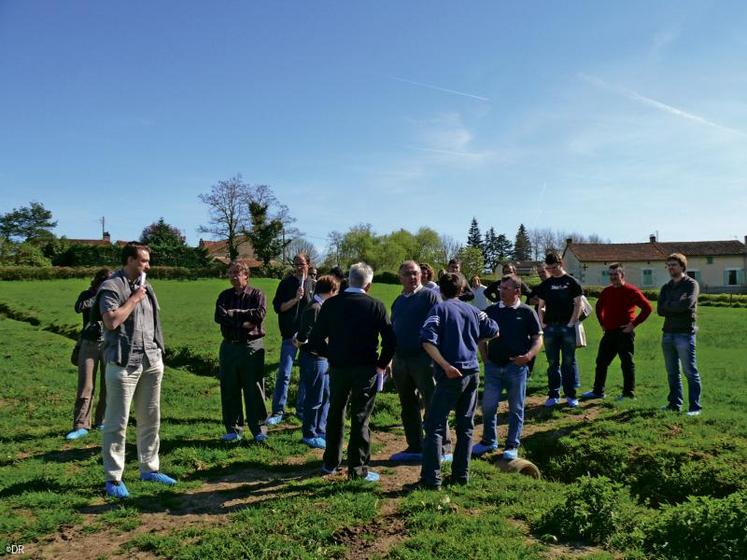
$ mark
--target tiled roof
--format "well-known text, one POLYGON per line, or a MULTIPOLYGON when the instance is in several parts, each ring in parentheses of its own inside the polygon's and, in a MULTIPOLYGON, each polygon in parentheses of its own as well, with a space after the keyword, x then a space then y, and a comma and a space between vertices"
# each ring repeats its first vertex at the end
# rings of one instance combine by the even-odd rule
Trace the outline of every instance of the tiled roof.
MULTIPOLYGON (((106 246, 111 245, 113 242, 103 239, 66 239, 70 244, 77 245, 102 246, 106 246)), ((119 247, 122 247, 128 243, 127 241, 117 240, 113 244, 119 247)))
POLYGON ((739 255, 745 254, 745 246, 742 242, 735 240, 725 241, 669 242, 627 243, 573 243, 566 248, 576 256, 580 262, 647 261, 664 260, 670 253, 679 252, 688 257, 693 256, 716 256, 739 255))
POLYGON ((684 242, 662 242, 658 243, 662 250, 666 255, 676 252, 682 253, 686 256, 720 256, 741 255, 745 253, 745 246, 741 241, 735 240, 729 240, 725 241, 706 241, 684 242))

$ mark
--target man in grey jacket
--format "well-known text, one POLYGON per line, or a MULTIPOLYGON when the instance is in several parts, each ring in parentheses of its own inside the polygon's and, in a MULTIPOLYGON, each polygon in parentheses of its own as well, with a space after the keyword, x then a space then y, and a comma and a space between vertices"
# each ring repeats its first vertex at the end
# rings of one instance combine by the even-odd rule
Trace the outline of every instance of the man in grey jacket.
POLYGON ((696 314, 699 289, 698 283, 686 274, 687 260, 685 256, 679 253, 673 253, 667 257, 666 264, 671 280, 662 287, 657 303, 657 313, 664 318, 662 342, 662 348, 668 376, 669 388, 668 404, 663 408, 679 412, 683 403, 683 389, 680 371, 681 363, 688 383, 688 395, 689 405, 687 416, 696 416, 700 414, 701 381, 696 363, 695 349, 696 335, 696 314))
POLYGON ((129 495, 122 478, 125 461, 126 428, 131 404, 134 399, 137 422, 137 445, 141 480, 170 485, 177 483, 174 479, 159 472, 160 389, 164 366, 162 358, 164 347, 157 299, 152 288, 145 280, 145 273, 149 270, 150 250, 145 244, 131 242, 124 247, 122 253, 122 268, 101 285, 98 310, 105 329, 105 348, 107 403, 103 432, 102 455, 106 482, 105 489, 108 496, 121 499, 129 495))

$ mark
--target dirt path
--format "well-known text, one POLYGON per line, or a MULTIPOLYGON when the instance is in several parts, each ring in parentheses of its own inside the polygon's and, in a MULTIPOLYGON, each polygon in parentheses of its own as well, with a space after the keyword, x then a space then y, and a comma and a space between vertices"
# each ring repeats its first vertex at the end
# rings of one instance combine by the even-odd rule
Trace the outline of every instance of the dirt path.
MULTIPOLYGON (((120 531, 108 528, 93 533, 84 529, 96 524, 100 515, 119 506, 103 499, 82 511, 84 521, 74 527, 65 529, 40 542, 27 546, 25 552, 29 557, 80 560, 103 558, 154 558, 151 553, 127 550, 122 546, 136 537, 147 534, 169 532, 194 526, 213 527, 229 522, 228 514, 252 504, 274 499, 290 481, 316 475, 316 468, 301 467, 299 458, 299 469, 279 475, 274 471, 260 469, 242 469, 211 480, 181 495, 178 506, 166 511, 140 512, 138 516, 139 525, 131 530, 120 531)), ((334 535, 335 540, 348 548, 347 559, 366 560, 376 555, 381 556, 407 537, 404 519, 399 514, 398 506, 403 485, 419 480, 420 465, 393 465, 388 461, 389 455, 404 448, 404 436, 386 431, 374 432, 374 442, 379 451, 372 456, 371 466, 375 470, 387 469, 380 482, 381 498, 379 513, 372 522, 364 526, 345 528, 334 535)), ((532 422, 530 418, 548 415, 542 406, 545 397, 528 397, 526 406, 528 423, 524 427, 524 436, 554 428, 549 422, 532 422)), ((599 408, 578 408, 579 421, 590 422, 599 414, 599 408)), ((501 404, 499 423, 499 442, 505 437, 505 403, 501 404)), ((551 556, 557 555, 561 548, 564 554, 574 555, 579 551, 555 545, 551 556)), ((482 434, 482 426, 477 426, 474 437, 477 442, 482 434)), ((159 508, 154 501, 154 510, 159 508)))

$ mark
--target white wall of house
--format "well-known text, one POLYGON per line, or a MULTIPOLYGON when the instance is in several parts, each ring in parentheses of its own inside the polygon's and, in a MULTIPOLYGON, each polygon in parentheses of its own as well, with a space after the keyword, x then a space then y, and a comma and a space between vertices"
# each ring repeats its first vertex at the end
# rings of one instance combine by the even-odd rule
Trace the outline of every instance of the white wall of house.
MULTIPOLYGON (((744 291, 747 287, 746 256, 714 256, 712 257, 688 257, 688 271, 699 283, 703 291, 744 291)), ((627 281, 641 288, 657 289, 669 280, 664 260, 659 261, 623 261, 627 281)), ((608 285, 608 262, 593 262, 581 263, 572 252, 568 251, 565 256, 566 270, 585 285, 608 285)))

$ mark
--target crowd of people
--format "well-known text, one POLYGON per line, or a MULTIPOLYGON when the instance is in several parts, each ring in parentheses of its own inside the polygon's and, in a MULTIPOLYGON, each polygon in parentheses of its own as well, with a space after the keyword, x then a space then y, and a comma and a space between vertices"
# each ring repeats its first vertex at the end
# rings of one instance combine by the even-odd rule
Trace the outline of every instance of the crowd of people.
MULTIPOLYGON (((549 252, 538 272, 542 282, 531 291, 508 263, 500 280, 484 287, 476 276, 467 281, 456 258, 435 278, 434 268, 408 259, 398 268, 402 290, 388 311, 383 303, 369 295, 374 271, 364 262, 353 264, 346 277, 338 267, 318 278, 306 254, 295 255, 292 272, 280 282, 272 300, 282 339, 271 410, 266 409, 264 387, 266 298, 262 291, 249 285, 250 271, 242 262, 231 263, 227 271, 231 287, 218 294, 214 318, 220 328, 219 373, 224 442, 236 442, 250 434, 257 443, 268 439, 268 427, 285 422, 294 361, 298 360, 300 375, 294 411, 302 421, 301 441, 309 447, 323 450, 322 476, 342 471, 345 418, 349 408, 351 422, 347 450, 347 475, 375 483, 380 475, 369 468, 371 440, 369 422, 376 396, 390 375, 399 395, 406 447, 390 457, 390 461, 422 464, 420 480, 413 486, 436 489, 443 484, 467 484, 471 457, 498 451, 497 412, 505 391, 508 408, 508 430, 501 458, 517 460, 524 420, 527 381, 543 344, 548 363, 546 408, 561 405, 561 390, 568 407, 577 407, 580 399, 605 399, 608 367, 617 355, 620 359, 624 385, 618 399, 635 399, 634 330, 652 314, 652 306, 640 290, 626 281, 623 264, 611 263, 608 269, 610 283, 597 299, 595 311, 603 333, 598 349, 593 389, 578 395, 580 377, 575 352, 581 344, 581 323, 588 311, 580 283, 566 272, 561 255, 549 252), (484 389, 482 399, 482 438, 473 446, 474 417, 478 403, 480 359, 484 365, 484 389), (450 479, 442 480, 441 464, 452 462, 450 479), (451 439, 448 418, 453 410, 455 439, 451 439)), ((101 373, 100 392, 93 425, 101 429, 105 492, 113 498, 125 498, 130 494, 122 480, 127 422, 133 401, 135 407, 140 480, 170 485, 177 481, 159 470, 160 395, 164 347, 157 296, 146 279, 151 253, 146 245, 132 242, 123 248, 121 270, 101 269, 74 305, 84 316, 79 357, 79 381, 72 429, 66 439, 84 438, 92 427, 91 412, 98 369, 101 373)), ((656 310, 664 319, 662 347, 670 389, 666 409, 680 411, 684 401, 680 366, 688 382, 688 415, 700 414, 701 383, 694 356, 698 283, 686 274, 687 258, 675 252, 665 260, 671 279, 661 289, 656 310)))

